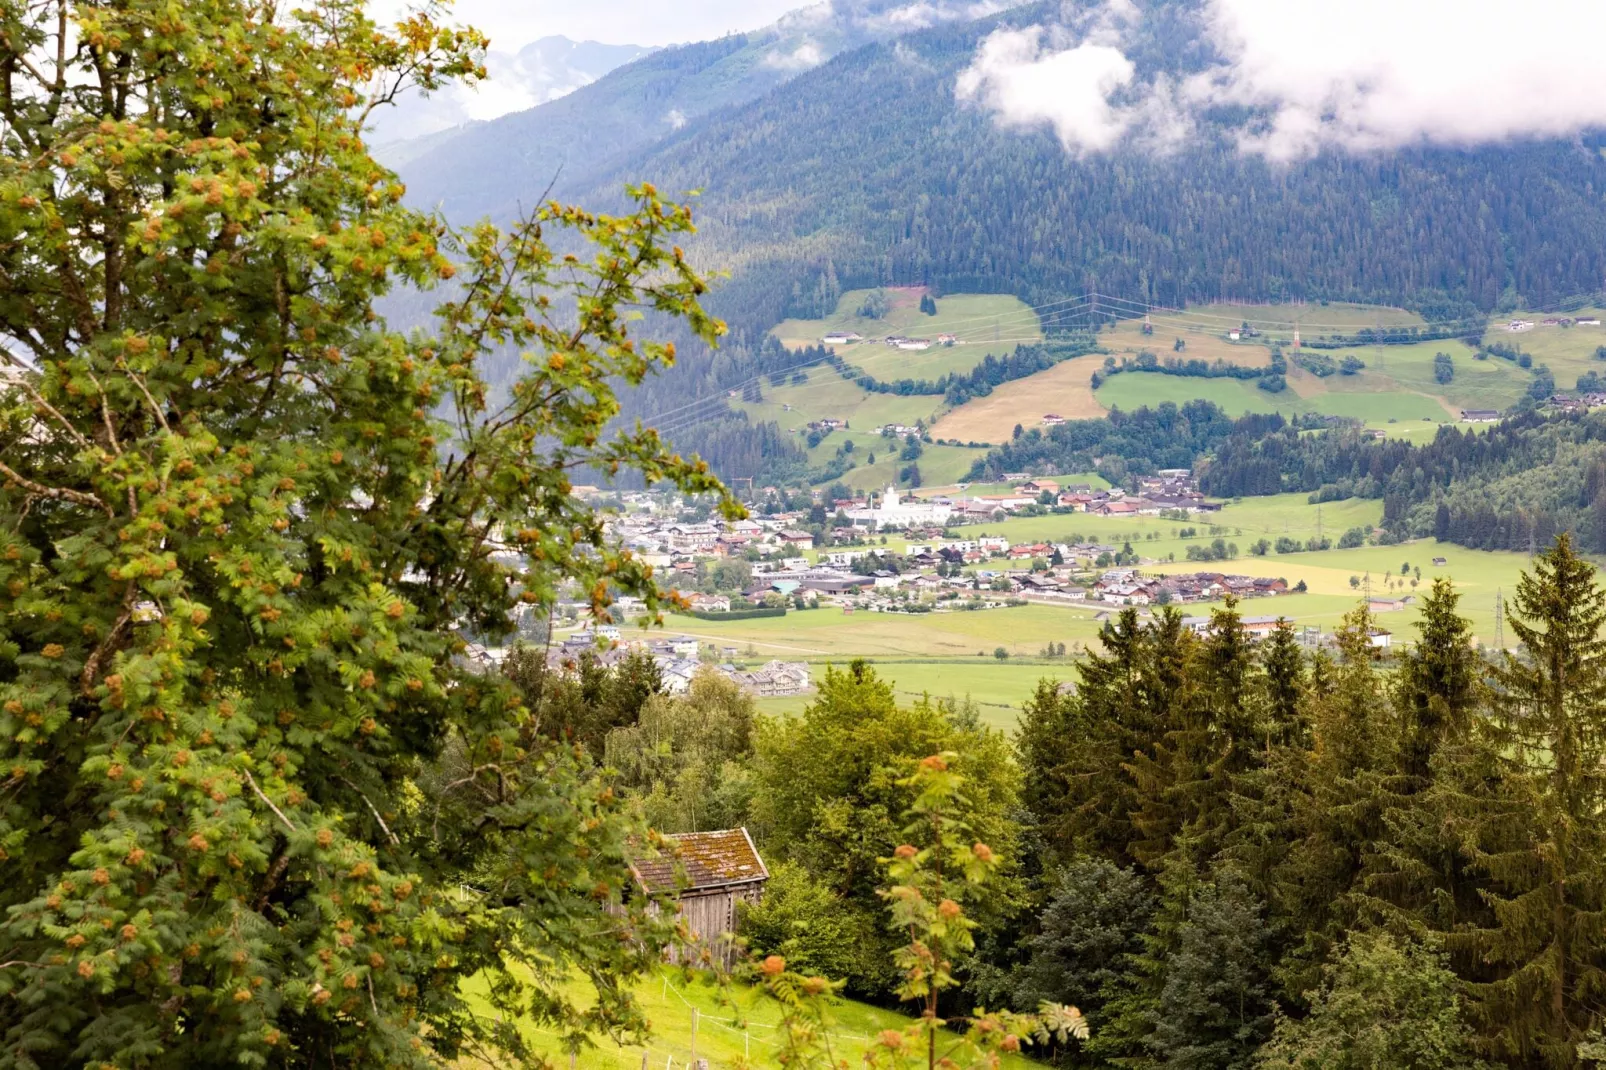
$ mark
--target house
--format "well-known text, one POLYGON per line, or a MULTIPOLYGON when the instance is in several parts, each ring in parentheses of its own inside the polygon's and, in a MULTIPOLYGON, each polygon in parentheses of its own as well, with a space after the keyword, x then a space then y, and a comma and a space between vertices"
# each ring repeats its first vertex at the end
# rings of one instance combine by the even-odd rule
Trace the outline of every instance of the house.
POLYGON ((1059 482, 1052 480, 1039 479, 1027 481, 1014 488, 1014 493, 1022 495, 1038 495, 1045 491, 1057 494, 1060 488, 1059 482))
POLYGON ((1124 516, 1135 515, 1140 512, 1140 505, 1135 502, 1122 500, 1120 501, 1109 501, 1102 503, 1090 510, 1098 515, 1107 516, 1124 516))
POLYGON ((1386 650, 1391 648, 1391 632, 1381 629, 1371 629, 1368 634, 1370 644, 1373 648, 1386 650))
POLYGON ((697 593, 686 596, 686 599, 691 609, 698 612, 713 613, 730 612, 730 598, 725 596, 697 593))
POLYGON ((1041 423, 1045 426, 1057 426, 1065 423, 1065 418, 1061 415, 1049 413, 1042 416, 1041 423))
POLYGON ((821 342, 826 345, 845 345, 852 344, 862 341, 862 336, 853 332, 829 332, 822 337, 821 342))
POLYGON ((812 549, 814 545, 814 537, 811 533, 803 531, 782 531, 777 536, 777 540, 783 547, 792 548, 812 549))
POLYGON ((1447 563, 1447 559, 1444 557, 1434 557, 1431 562, 1434 567, 1444 567, 1447 563))
POLYGON ((802 662, 788 663, 772 660, 760 669, 744 672, 731 672, 727 674, 743 689, 760 698, 778 697, 806 692, 811 684, 808 664, 802 662))
POLYGON ((1597 317, 1584 317, 1575 320, 1576 325, 1583 326, 1601 326, 1601 319, 1597 317))
POLYGON ((770 875, 745 827, 716 831, 683 833, 665 836, 666 850, 653 856, 637 858, 629 867, 639 887, 649 895, 666 897, 686 923, 694 947, 670 950, 671 962, 698 962, 700 947, 706 947, 721 965, 729 969, 737 955, 731 937, 735 934, 738 902, 758 903, 770 875))
POLYGON ((1460 411, 1460 418, 1462 422, 1476 423, 1497 422, 1501 419, 1501 414, 1498 410, 1466 409, 1460 411))

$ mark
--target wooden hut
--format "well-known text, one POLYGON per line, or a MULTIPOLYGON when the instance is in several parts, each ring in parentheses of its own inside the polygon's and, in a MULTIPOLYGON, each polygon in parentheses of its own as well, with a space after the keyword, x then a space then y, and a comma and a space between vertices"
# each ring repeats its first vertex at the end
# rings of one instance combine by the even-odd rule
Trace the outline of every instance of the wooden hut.
POLYGON ((673 849, 653 858, 636 860, 632 868, 638 882, 647 893, 673 896, 693 938, 705 946, 728 967, 734 956, 728 936, 736 930, 736 902, 758 902, 770 876, 745 827, 718 831, 685 833, 667 836, 673 849))

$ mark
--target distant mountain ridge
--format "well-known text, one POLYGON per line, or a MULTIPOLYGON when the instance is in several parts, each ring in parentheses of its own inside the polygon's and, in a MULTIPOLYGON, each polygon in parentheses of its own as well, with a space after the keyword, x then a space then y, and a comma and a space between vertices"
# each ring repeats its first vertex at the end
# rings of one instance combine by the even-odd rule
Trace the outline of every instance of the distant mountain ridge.
POLYGON ((556 100, 657 49, 646 46, 571 40, 563 36, 547 36, 524 45, 515 52, 492 50, 486 55, 487 81, 474 88, 454 87, 426 98, 412 93, 395 107, 378 111, 372 137, 380 158, 395 168, 462 133, 462 128, 556 100))
POLYGON ((806 72, 867 43, 1001 9, 1014 0, 826 0, 790 13, 767 28, 714 40, 663 49, 624 65, 561 99, 432 138, 427 145, 381 157, 402 171, 412 201, 463 221, 483 215, 505 218, 554 183, 561 194, 589 189, 598 176, 672 138, 704 118, 745 105, 806 72))

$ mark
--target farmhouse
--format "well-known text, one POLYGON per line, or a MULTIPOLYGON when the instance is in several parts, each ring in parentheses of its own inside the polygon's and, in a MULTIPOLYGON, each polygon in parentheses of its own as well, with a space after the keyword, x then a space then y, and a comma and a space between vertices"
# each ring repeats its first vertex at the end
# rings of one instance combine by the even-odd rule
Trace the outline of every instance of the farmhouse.
MULTIPOLYGON (((638 859, 630 867, 639 886, 649 895, 670 897, 684 920, 695 944, 706 946, 717 961, 728 968, 735 959, 735 949, 730 939, 736 928, 736 902, 758 903, 770 875, 745 828, 705 832, 691 832, 666 836, 668 850, 654 857, 638 859)), ((696 946, 683 953, 696 962, 696 946)), ((682 953, 671 950, 671 961, 679 963, 682 953)))
POLYGON ((824 345, 843 345, 856 343, 862 340, 862 336, 852 332, 831 332, 824 335, 821 340, 824 345))
POLYGON ((1498 410, 1466 409, 1460 411, 1461 422, 1476 423, 1498 422, 1502 416, 1498 410))

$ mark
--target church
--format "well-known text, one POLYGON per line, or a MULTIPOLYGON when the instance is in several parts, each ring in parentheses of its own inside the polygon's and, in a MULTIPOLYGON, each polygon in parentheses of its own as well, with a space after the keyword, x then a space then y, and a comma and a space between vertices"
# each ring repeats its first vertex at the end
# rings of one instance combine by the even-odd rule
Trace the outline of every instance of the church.
POLYGON ((876 506, 849 510, 846 515, 857 526, 867 526, 874 530, 945 524, 952 512, 950 505, 921 501, 917 499, 902 500, 895 486, 888 486, 882 494, 879 502, 876 506))

